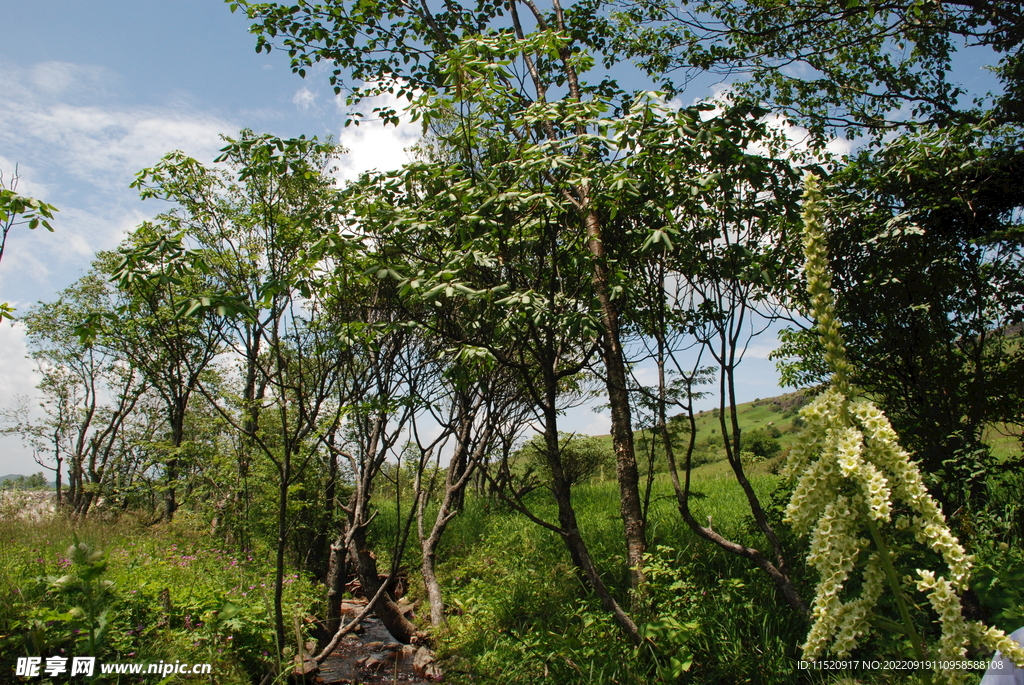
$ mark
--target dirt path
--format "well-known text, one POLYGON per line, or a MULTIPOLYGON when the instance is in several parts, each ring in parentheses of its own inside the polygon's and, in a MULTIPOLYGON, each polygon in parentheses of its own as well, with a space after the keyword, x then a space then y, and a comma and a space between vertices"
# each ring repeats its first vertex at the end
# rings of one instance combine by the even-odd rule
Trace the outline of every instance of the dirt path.
MULTIPOLYGON (((362 620, 362 630, 345 637, 334 651, 321 665, 317 673, 307 678, 307 682, 317 685, 351 684, 380 685, 395 683, 425 685, 438 682, 442 675, 433 660, 433 654, 428 648, 411 645, 404 645, 395 640, 376 617, 370 617, 362 620)), ((359 612, 365 605, 365 600, 346 600, 342 606, 343 616, 348 620, 359 612)))

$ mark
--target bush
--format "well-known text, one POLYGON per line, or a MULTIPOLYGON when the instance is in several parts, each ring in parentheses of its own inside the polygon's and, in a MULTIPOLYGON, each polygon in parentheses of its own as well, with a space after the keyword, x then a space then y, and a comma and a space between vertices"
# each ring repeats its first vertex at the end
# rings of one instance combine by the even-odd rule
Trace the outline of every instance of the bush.
POLYGON ((741 454, 745 453, 750 455, 752 461, 763 461, 775 457, 781 449, 781 444, 775 439, 781 435, 777 428, 772 427, 768 429, 764 428, 755 429, 744 432, 741 437, 741 454))
MULTIPOLYGON (((603 473, 604 468, 613 462, 613 454, 604 442, 598 438, 568 433, 559 433, 559 454, 563 471, 570 485, 582 483, 593 477, 603 473)), ((543 476, 546 482, 551 482, 551 474, 546 456, 546 446, 543 435, 537 435, 525 444, 520 451, 520 455, 543 476)))

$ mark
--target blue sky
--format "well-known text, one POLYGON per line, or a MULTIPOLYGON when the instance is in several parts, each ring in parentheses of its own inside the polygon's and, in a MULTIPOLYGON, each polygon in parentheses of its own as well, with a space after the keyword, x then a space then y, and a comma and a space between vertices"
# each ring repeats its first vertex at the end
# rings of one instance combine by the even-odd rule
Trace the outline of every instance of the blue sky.
MULTIPOLYGON (((59 207, 54 232, 13 230, 0 269, 0 299, 22 310, 38 301, 46 301, 85 272, 95 251, 114 248, 128 231, 165 208, 153 201, 143 203, 128 186, 139 169, 155 164, 163 154, 176 149, 209 163, 221 145, 219 134, 233 134, 244 127, 285 137, 301 135, 333 136, 351 151, 340 161, 343 180, 369 168, 395 168, 407 160, 404 150, 418 138, 416 126, 384 129, 376 123, 344 129, 345 109, 330 89, 323 69, 314 69, 305 81, 290 72, 286 53, 256 54, 248 20, 217 0, 0 0, 0 169, 8 180, 17 164, 21 178, 19 190, 59 207)), ((9 404, 16 395, 34 396, 35 380, 20 327, 0 323, 0 404, 9 404)), ((740 401, 777 394, 775 368, 764 358, 774 345, 773 335, 756 340, 744 365, 740 401)), ((15 437, 0 438, 0 475, 39 470, 15 437)), ((576 411, 568 428, 592 433, 607 432, 607 419, 584 409, 576 411)))
MULTIPOLYGON (((143 204, 128 186, 139 169, 155 164, 167 152, 178 149, 209 163, 222 145, 219 134, 234 134, 244 127, 281 136, 333 135, 351 151, 341 161, 341 177, 349 179, 365 168, 395 168, 408 160, 404 150, 418 138, 414 127, 386 130, 372 123, 344 130, 345 109, 337 102, 324 77, 314 72, 306 81, 291 73, 285 53, 256 55, 247 19, 216 0, 32 0, 0 0, 0 169, 8 180, 17 164, 21 178, 19 191, 58 206, 54 232, 13 230, 0 269, 0 299, 20 309, 51 298, 85 272, 95 251, 114 248, 127 231, 166 208, 152 200, 143 204)), ((17 394, 33 396, 35 380, 20 327, 0 323, 0 404, 9 404, 17 394)), ((0 475, 39 470, 15 437, 0 438, 0 475)))

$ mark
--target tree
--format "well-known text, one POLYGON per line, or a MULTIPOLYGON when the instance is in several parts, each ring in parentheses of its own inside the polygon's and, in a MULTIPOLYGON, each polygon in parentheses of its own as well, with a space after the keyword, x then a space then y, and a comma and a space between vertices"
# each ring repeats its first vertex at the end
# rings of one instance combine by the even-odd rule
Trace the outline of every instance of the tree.
POLYGON ((5 479, 2 483, 2 488, 5 490, 13 489, 22 490, 36 490, 45 488, 48 484, 43 472, 37 472, 26 477, 21 475, 5 479))
MULTIPOLYGON (((393 175, 367 179, 352 190, 350 220, 369 234, 380 236, 382 247, 376 255, 378 278, 397 281, 400 294, 410 302, 410 310, 436 312, 419 322, 447 342, 462 359, 483 358, 509 370, 530 398, 545 438, 545 457, 552 474, 552 491, 559 511, 557 524, 533 515, 516 494, 504 492, 507 499, 533 521, 561 535, 575 564, 625 631, 639 643, 639 630, 613 597, 589 555, 571 501, 571 485, 564 477, 557 445, 558 418, 564 394, 595 353, 597 329, 594 313, 590 309, 589 262, 579 251, 582 234, 562 232, 560 207, 552 207, 550 215, 537 217, 529 190, 539 182, 532 162, 506 156, 501 138, 494 141, 489 153, 489 178, 476 179, 461 166, 421 164, 393 175), (477 205, 497 207, 494 220, 477 221, 460 231, 460 216, 477 205), (508 187, 525 189, 517 193, 506 193, 508 187)), ((486 129, 458 130, 457 135, 486 135, 486 129)))
MULTIPOLYGON (((1019 377, 1024 368, 1018 334, 1024 317, 1024 283, 1020 276, 1024 252, 1016 215, 1024 201, 1016 181, 1024 163, 1013 128, 954 128, 898 138, 874 155, 863 153, 830 179, 826 189, 830 206, 829 246, 834 262, 837 305, 857 386, 877 398, 927 474, 951 513, 962 504, 984 505, 987 477, 1015 465, 1016 459, 1000 465, 992 458, 986 433, 993 425, 1021 432, 1019 377)), ((787 366, 790 381, 803 384, 820 382, 827 375, 821 352, 807 333, 793 332, 778 356, 806 350, 809 361, 787 366)))
POLYGON ((74 332, 75 326, 90 312, 110 309, 113 295, 112 289, 95 269, 61 293, 56 302, 37 305, 24 317, 32 356, 42 377, 38 387, 43 395, 43 407, 48 415, 35 430, 37 443, 45 436, 53 455, 58 504, 64 503, 77 514, 85 516, 95 500, 115 494, 115 474, 123 478, 129 475, 124 435, 136 406, 149 389, 138 373, 126 364, 126 357, 103 341, 88 347, 82 346, 74 332), (66 462, 69 489, 66 502, 62 502, 61 464, 66 462))
MULTIPOLYGON (((362 348, 361 362, 363 370, 355 387, 346 414, 345 442, 338 445, 328 443, 329 448, 348 461, 354 482, 351 493, 343 509, 347 516, 345 525, 332 546, 331 569, 328 580, 329 602, 329 620, 340 622, 340 603, 348 562, 354 567, 364 594, 387 629, 399 641, 409 643, 419 634, 416 627, 403 613, 390 594, 390 587, 397 571, 417 505, 415 499, 409 506, 409 514, 392 549, 392 564, 385 580, 381 580, 376 559, 368 540, 368 527, 377 514, 371 510, 375 486, 416 410, 415 392, 426 366, 422 357, 422 341, 395 316, 396 310, 389 306, 389 288, 370 285, 367 299, 357 308, 361 310, 362 335, 353 335, 362 348)), ((396 486, 396 515, 401 515, 400 486, 396 486)), ((330 652, 325 649, 319 657, 325 657, 330 652)))
POLYGON ((230 513, 237 538, 246 545, 249 501, 248 476, 254 454, 260 451, 253 438, 260 430, 260 418, 269 381, 266 355, 273 352, 274 328, 286 317, 292 295, 309 296, 312 271, 320 266, 320 240, 327 236, 332 208, 332 186, 325 176, 342 150, 328 141, 299 139, 282 140, 245 129, 235 138, 224 137, 227 144, 218 160, 224 166, 211 169, 177 151, 166 155, 157 166, 143 170, 134 183, 144 198, 167 200, 176 206, 160 219, 181 234, 195 268, 206 273, 205 292, 184 293, 183 317, 220 314, 216 330, 220 340, 241 361, 242 391, 237 401, 241 435, 237 453, 236 487, 230 513))
MULTIPOLYGON (((599 438, 566 433, 560 433, 559 438, 559 452, 564 476, 571 486, 585 482, 602 471, 611 460, 612 456, 599 438)), ((519 452, 519 458, 537 467, 550 484, 551 478, 550 470, 543 455, 546 449, 543 440, 539 440, 535 437, 524 445, 519 452)))
MULTIPOLYGON (((529 2, 464 7, 450 2, 435 12, 425 4, 408 7, 379 2, 350 9, 340 3, 298 7, 240 3, 257 22, 258 50, 270 50, 273 42, 289 50, 294 70, 301 74, 316 61, 334 62, 332 81, 339 91, 350 77, 364 83, 351 89, 350 102, 387 91, 411 99, 410 112, 443 140, 445 160, 411 164, 402 173, 377 181, 376 197, 365 191, 353 205, 352 219, 367 233, 388 232, 401 245, 411 245, 410 233, 438 235, 440 248, 418 259, 419 269, 380 260, 380 274, 398 281, 403 293, 440 309, 457 302, 480 322, 457 342, 466 354, 484 353, 522 373, 543 425, 561 523, 548 525, 565 539, 573 559, 628 635, 639 640, 635 625, 618 606, 588 560, 558 461, 557 406, 562 387, 589 361, 588 349, 572 351, 570 340, 593 342, 609 401, 627 561, 634 588, 641 583, 646 534, 633 439, 623 335, 633 297, 635 255, 671 247, 720 185, 770 186, 772 159, 747 153, 754 140, 764 139, 763 110, 736 101, 711 114, 712 105, 679 110, 666 106, 658 94, 626 94, 612 80, 583 81, 597 56, 613 59, 601 30, 600 6, 584 3, 566 10, 556 1, 546 11, 529 2), (511 28, 497 18, 508 10, 511 28)), ((379 113, 387 121, 398 123, 396 111, 384 107, 379 113)))
POLYGON ((102 266, 108 278, 117 281, 115 311, 92 312, 76 331, 91 344, 95 344, 99 330, 104 344, 110 345, 135 368, 162 399, 166 411, 168 433, 164 448, 163 488, 164 502, 162 517, 170 521, 178 507, 177 490, 180 457, 185 449, 185 426, 189 402, 197 389, 200 377, 218 354, 216 321, 180 317, 178 313, 187 294, 206 290, 206 285, 188 262, 188 252, 172 229, 173 224, 145 222, 136 229, 122 245, 116 263, 111 255, 102 266))
MULTIPOLYGON (((194 387, 241 436, 242 450, 238 456, 240 485, 244 486, 252 449, 271 461, 277 474, 275 626, 279 646, 283 648, 285 635, 282 601, 285 553, 289 536, 288 505, 290 491, 320 448, 323 415, 332 409, 336 418, 342 407, 331 406, 351 355, 339 339, 345 332, 346 301, 336 296, 345 289, 338 282, 322 296, 314 283, 320 269, 336 267, 347 274, 352 267, 325 262, 324 246, 331 244, 336 261, 349 258, 340 237, 332 234, 332 184, 325 174, 340 151, 333 143, 303 138, 284 140, 246 130, 226 145, 217 161, 226 162, 230 172, 210 169, 179 153, 171 153, 157 166, 141 171, 135 184, 146 198, 161 198, 177 205, 159 219, 194 249, 174 248, 186 262, 181 269, 206 276, 193 290, 178 294, 174 322, 215 333, 219 342, 236 352, 242 363, 243 395, 236 407, 227 404, 195 374, 194 387)), ((145 267, 155 260, 158 265, 167 253, 159 246, 150 255, 127 252, 121 281, 138 279, 147 287, 154 287, 145 267)), ((203 353, 212 357, 221 347, 210 339, 203 353)))
MULTIPOLYGON (((607 107, 607 102, 588 100, 595 93, 611 94, 617 90, 608 80, 593 88, 581 83, 579 76, 591 64, 589 55, 574 52, 582 41, 570 35, 570 27, 587 20, 589 9, 577 8, 567 14, 556 0, 550 12, 542 12, 533 2, 522 5, 538 29, 528 35, 522 25, 519 2, 510 3, 512 30, 497 27, 504 5, 485 3, 472 10, 448 4, 437 15, 425 4, 400 8, 381 1, 350 9, 338 1, 324 5, 287 7, 264 3, 231 3, 231 8, 244 7, 251 18, 260 20, 252 29, 258 36, 257 50, 270 50, 274 37, 280 35, 292 58, 293 70, 305 76, 305 68, 321 60, 337 64, 330 81, 340 87, 343 68, 355 79, 376 85, 355 87, 349 101, 385 91, 414 99, 418 89, 423 105, 417 114, 429 122, 434 112, 465 112, 464 105, 475 109, 474 126, 491 117, 492 130, 505 138, 503 118, 526 107, 532 109, 530 124, 517 126, 514 135, 540 149, 564 147, 563 159, 577 167, 546 190, 567 208, 565 215, 580 247, 589 255, 591 281, 600 314, 601 351, 605 363, 627 554, 634 584, 639 582, 646 543, 632 436, 624 360, 620 337, 621 318, 614 267, 606 254, 606 236, 600 200, 582 166, 603 156, 589 136, 587 121, 607 107), (558 101, 547 101, 554 89, 563 86, 569 90, 562 103, 570 103, 584 118, 559 121, 558 101), (531 86, 519 85, 503 66, 489 75, 478 69, 489 63, 509 65, 519 59, 531 86), (494 102, 487 106, 480 97, 482 85, 494 102)), ((386 121, 399 122, 394 110, 381 112, 386 121)), ((474 149, 462 150, 470 165, 474 149)), ((464 133, 471 128, 462 120, 459 130, 464 133)), ((466 140, 480 140, 477 133, 466 140)))
POLYGON ((750 454, 754 459, 765 460, 771 459, 778 455, 781 450, 781 446, 776 440, 782 433, 772 426, 771 430, 761 428, 748 431, 742 435, 741 444, 741 455, 750 454))
MULTIPOLYGON (((645 401, 654 404, 656 423, 682 519, 695 534, 725 550, 753 561, 770 576, 787 603, 801 614, 807 610, 790 577, 782 544, 744 470, 735 383, 738 367, 751 340, 772 322, 787 316, 784 305, 795 271, 792 246, 797 185, 793 167, 784 158, 749 153, 755 143, 769 151, 778 150, 779 141, 741 106, 722 115, 734 121, 720 128, 706 149, 698 132, 694 142, 675 156, 674 163, 686 170, 649 176, 658 190, 645 195, 662 211, 649 214, 676 218, 661 227, 664 238, 644 257, 646 264, 635 270, 650 295, 639 301, 631 321, 644 354, 656 363, 658 378, 657 390, 637 389, 645 401), (717 413, 725 454, 757 526, 768 542, 770 553, 728 539, 710 525, 700 524, 690 510, 690 475, 697 436, 693 405, 697 385, 717 379, 719 405, 717 413), (684 410, 689 419, 689 436, 682 457, 682 480, 666 412, 672 404, 684 410), (690 349, 692 362, 686 366, 680 357, 683 350, 690 349), (707 184, 699 193, 691 191, 703 181, 707 184), (670 384, 668 371, 674 371, 676 380, 670 384), (708 357, 716 364, 708 368, 708 357)), ((656 129, 643 138, 640 144, 657 160, 658 146, 671 146, 679 139, 656 129)))
POLYGON ((113 301, 113 288, 103 279, 94 263, 94 268, 77 282, 60 293, 55 302, 37 304, 24 316, 30 353, 37 366, 43 416, 38 419, 28 401, 5 410, 5 417, 11 425, 3 431, 19 435, 32 447, 36 461, 45 468, 54 472, 57 505, 66 507, 76 515, 85 516, 96 502, 103 498, 111 505, 123 494, 122 486, 133 479, 140 467, 131 446, 136 439, 125 437, 139 428, 140 421, 134 414, 139 404, 144 404, 149 388, 142 378, 126 363, 126 358, 103 341, 93 346, 82 346, 73 330, 90 312, 109 311, 113 301))
POLYGON ((467 487, 493 448, 500 424, 510 415, 514 415, 525 402, 511 374, 483 359, 477 359, 453 363, 451 354, 441 356, 441 362, 434 367, 434 382, 418 390, 428 421, 440 427, 439 433, 428 445, 423 442, 418 414, 413 416, 411 425, 414 441, 409 445, 415 457, 414 495, 416 502, 416 521, 421 553, 421 571, 430 606, 431 624, 441 626, 444 622, 444 605, 442 589, 437 577, 437 551, 448 525, 456 518, 463 506, 467 487), (441 469, 442 451, 450 451, 447 468, 441 469), (428 529, 428 511, 436 502, 436 509, 428 529))
POLYGON ((1020 125, 1022 118, 1024 16, 1019 3, 1008 0, 943 0, 936 2, 905 0, 834 3, 818 0, 807 2, 759 0, 688 0, 682 3, 647 0, 620 3, 610 35, 615 45, 636 58, 654 76, 668 75, 679 89, 697 74, 708 71, 733 80, 732 89, 808 125, 820 142, 837 129, 851 135, 865 132, 879 137, 889 131, 920 125, 974 124, 985 120, 1020 125), (949 79, 960 49, 991 55, 1002 92, 978 93, 949 79))

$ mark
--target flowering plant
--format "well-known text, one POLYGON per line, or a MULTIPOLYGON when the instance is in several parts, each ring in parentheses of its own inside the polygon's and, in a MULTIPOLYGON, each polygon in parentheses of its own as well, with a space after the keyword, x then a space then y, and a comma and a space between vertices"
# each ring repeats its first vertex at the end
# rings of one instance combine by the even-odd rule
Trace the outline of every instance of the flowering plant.
MULTIPOLYGON (((833 375, 829 389, 800 411, 806 425, 789 455, 783 476, 796 482, 785 516, 798 534, 810 534, 809 562, 820 574, 812 607, 812 625, 802 648, 805 658, 814 660, 827 651, 840 658, 847 657, 874 625, 888 627, 909 637, 919 661, 928 662, 930 657, 911 617, 905 587, 925 594, 940 623, 941 635, 932 663, 964 661, 968 643, 997 650, 1024 668, 1024 649, 1000 630, 964 619, 958 592, 967 589, 972 560, 950 530, 938 505, 927 491, 918 469, 901 445, 886 416, 868 400, 852 399, 851 370, 836 317, 821 217, 821 198, 816 176, 808 174, 804 199, 804 231, 805 273, 818 333, 833 375), (916 542, 938 554, 949 573, 945 577, 925 569, 916 569, 916 577, 897 578, 894 562, 899 559, 886 541, 894 535, 894 529, 911 533, 916 542), (888 584, 900 614, 899 624, 874 614, 874 609, 888 584), (862 569, 859 595, 851 598, 844 588, 857 567, 862 569)), ((938 679, 955 683, 963 680, 963 672, 935 667, 938 679)))

